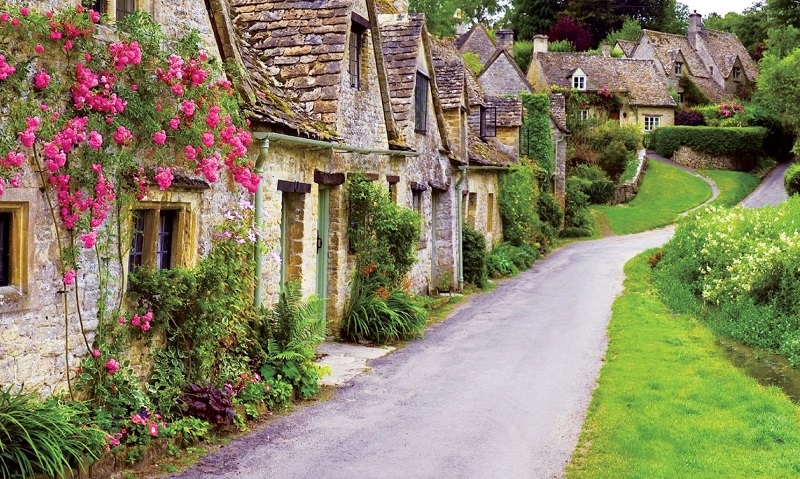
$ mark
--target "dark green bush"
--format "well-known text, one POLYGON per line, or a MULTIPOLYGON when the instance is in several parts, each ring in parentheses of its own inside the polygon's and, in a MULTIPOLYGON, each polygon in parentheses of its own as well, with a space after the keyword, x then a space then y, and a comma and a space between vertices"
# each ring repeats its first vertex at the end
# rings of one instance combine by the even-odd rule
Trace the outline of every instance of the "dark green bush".
POLYGON ((536 169, 527 159, 522 159, 520 164, 512 167, 507 175, 503 176, 498 198, 498 203, 505 239, 516 245, 529 244, 534 242, 537 235, 541 229, 541 223, 536 211, 538 191, 536 169))
POLYGON ((582 190, 582 179, 572 177, 567 179, 564 224, 565 228, 573 227, 587 229, 591 229, 591 221, 588 208, 589 203, 588 196, 582 190))
POLYGON ((593 129, 589 134, 589 139, 592 149, 599 152, 614 141, 619 141, 623 143, 624 147, 627 151, 634 152, 638 150, 641 146, 642 136, 641 132, 636 126, 620 126, 618 122, 614 121, 608 121, 603 124, 593 129))
POLYGON ((789 195, 792 195, 800 193, 800 163, 795 163, 790 166, 787 170, 784 177, 784 185, 786 190, 789 195))
POLYGON ((680 77, 678 83, 679 87, 684 91, 684 104, 688 106, 693 106, 704 105, 712 103, 711 99, 691 80, 687 74, 680 77))
POLYGON ((613 140, 604 147, 598 157, 598 164, 608 175, 612 180, 617 180, 624 171, 627 163, 627 155, 628 151, 624 143, 620 140, 613 140))
POLYGON ((463 254, 464 280, 480 288, 486 287, 487 283, 487 261, 486 240, 483 234, 470 226, 465 224, 463 230, 463 254))
POLYGON ((740 163, 736 169, 745 170, 752 169, 759 156, 763 155, 763 147, 766 129, 762 127, 740 127, 730 128, 693 126, 664 126, 654 131, 654 148, 659 155, 669 157, 681 146, 686 146, 700 153, 705 153, 715 156, 725 156, 737 159, 740 163))
POLYGON ((592 234, 591 230, 586 228, 572 227, 568 227, 559 232, 559 237, 564 238, 569 238, 590 237, 592 234))
POLYGON ((563 222, 564 212, 554 195, 544 192, 538 198, 536 206, 539 217, 544 223, 544 225, 549 226, 554 232, 559 230, 563 222))
POLYGON ((513 48, 513 55, 515 63, 518 65, 523 72, 527 72, 532 56, 532 50, 533 46, 531 41, 519 41, 514 43, 513 48))
POLYGON ((581 183, 583 192, 589 196, 589 202, 593 204, 604 204, 609 202, 613 199, 615 190, 615 184, 602 169, 594 165, 579 164, 574 166, 571 171, 572 176, 578 177, 586 181, 581 183))

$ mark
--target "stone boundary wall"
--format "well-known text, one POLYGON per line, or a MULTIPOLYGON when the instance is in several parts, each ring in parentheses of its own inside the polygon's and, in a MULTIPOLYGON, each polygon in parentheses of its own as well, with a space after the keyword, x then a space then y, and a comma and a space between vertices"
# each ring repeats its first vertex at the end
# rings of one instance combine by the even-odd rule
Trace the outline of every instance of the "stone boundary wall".
POLYGON ((639 164, 634 178, 621 185, 617 186, 614 196, 613 204, 616 205, 626 203, 635 197, 643 181, 649 162, 649 160, 646 155, 646 150, 639 150, 638 154, 639 164))
POLYGON ((714 156, 704 153, 697 152, 686 146, 680 146, 673 155, 672 160, 681 165, 696 169, 716 169, 733 170, 737 171, 742 169, 742 163, 729 157, 722 157, 714 156))

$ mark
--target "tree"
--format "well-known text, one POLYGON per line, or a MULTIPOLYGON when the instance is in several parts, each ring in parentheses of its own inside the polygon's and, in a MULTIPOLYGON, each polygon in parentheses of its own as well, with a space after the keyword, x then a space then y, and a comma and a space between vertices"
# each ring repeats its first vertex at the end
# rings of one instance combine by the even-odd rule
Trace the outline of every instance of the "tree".
POLYGON ((638 41, 642 31, 642 27, 638 20, 632 19, 626 20, 621 29, 610 32, 600 44, 607 44, 613 47, 616 44, 617 40, 638 41))
POLYGON ((628 18, 637 20, 643 28, 652 28, 656 29, 664 22, 671 0, 572 0, 566 10, 566 14, 572 17, 579 23, 588 27, 592 37, 592 41, 596 42, 606 37, 609 32, 620 29, 628 18))
POLYGON ((800 30, 790 25, 785 27, 772 28, 768 30, 768 38, 766 42, 767 50, 773 56, 780 59, 784 58, 793 52, 796 48, 800 47, 800 30))
POLYGON ((765 42, 765 34, 771 26, 785 26, 782 23, 774 25, 771 24, 764 6, 762 2, 758 2, 741 13, 729 12, 723 17, 715 13, 710 14, 704 22, 705 28, 735 33, 751 55, 754 55, 765 42))
POLYGON ((666 10, 664 18, 658 30, 667 33, 685 35, 688 29, 688 23, 689 7, 685 4, 674 0, 670 0, 666 10))
POLYGON ((562 40, 568 41, 572 44, 576 51, 583 51, 588 50, 591 46, 591 35, 589 31, 569 16, 564 16, 548 31, 549 40, 554 42, 562 40))
POLYGON ((556 22, 558 15, 564 8, 564 2, 561 0, 512 0, 512 5, 513 9, 510 16, 510 22, 519 39, 523 40, 530 39, 535 35, 547 32, 556 22))
POLYGON ((455 34, 455 26, 462 21, 466 23, 487 23, 501 10, 501 6, 496 2, 488 0, 467 0, 463 1, 449 0, 440 1, 436 0, 409 0, 409 11, 414 12, 424 13, 426 17, 427 28, 432 34, 440 37, 451 36, 455 34), (461 19, 456 17, 456 13, 460 8, 461 14, 461 19))
MULTIPOLYGON (((762 106, 770 113, 774 115, 794 131, 797 136, 800 132, 800 119, 796 111, 796 105, 800 104, 800 91, 797 87, 800 83, 800 49, 796 48, 783 59, 769 49, 760 63, 761 71, 757 81, 758 87, 754 95, 754 101, 762 106)), ((799 146, 795 143, 794 149, 796 154, 799 146)))
POLYGON ((782 25, 791 25, 800 28, 800 7, 797 0, 767 0, 766 9, 773 21, 775 26, 782 25))

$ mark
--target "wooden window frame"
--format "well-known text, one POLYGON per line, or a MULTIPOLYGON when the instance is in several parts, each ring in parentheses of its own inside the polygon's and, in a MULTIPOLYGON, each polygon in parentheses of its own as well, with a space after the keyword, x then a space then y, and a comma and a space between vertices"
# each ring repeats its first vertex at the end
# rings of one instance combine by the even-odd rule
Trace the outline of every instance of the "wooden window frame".
POLYGON ((428 102, 428 95, 430 87, 430 79, 423 73, 417 70, 414 94, 415 116, 415 124, 414 129, 416 133, 426 134, 427 130, 428 102))
POLYGON ((123 19, 134 12, 142 9, 142 0, 95 0, 92 5, 92 9, 102 14, 106 14, 111 21, 118 21, 123 19))
POLYGON ((482 138, 497 137, 497 111, 496 107, 488 107, 480 106, 480 135, 482 138))
POLYGON ((190 265, 194 255, 194 242, 190 240, 192 235, 190 230, 192 211, 190 203, 154 202, 140 202, 132 211, 130 227, 130 235, 131 241, 128 245, 128 270, 130 274, 136 267, 142 266, 159 269, 168 269, 190 265), (169 222, 169 248, 165 249, 162 242, 164 235, 162 228, 165 220, 169 222), (142 249, 138 252, 135 242, 137 235, 141 235, 142 249), (168 264, 164 264, 165 255, 168 264))
POLYGON ((15 290, 16 292, 23 293, 28 290, 28 276, 29 264, 28 251, 29 243, 28 238, 29 206, 27 202, 0 202, 0 213, 8 223, 2 232, 4 244, 2 259, 7 272, 0 285, 0 292, 5 292, 6 288, 15 290))

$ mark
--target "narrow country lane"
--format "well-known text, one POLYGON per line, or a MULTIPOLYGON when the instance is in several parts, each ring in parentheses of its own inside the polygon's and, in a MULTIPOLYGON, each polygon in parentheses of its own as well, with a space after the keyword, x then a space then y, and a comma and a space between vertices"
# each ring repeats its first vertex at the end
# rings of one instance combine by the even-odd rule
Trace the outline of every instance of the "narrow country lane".
POLYGON ((613 300, 622 290, 623 264, 640 251, 663 244, 672 234, 671 228, 640 234, 572 244, 559 250, 515 278, 502 283, 494 292, 472 298, 444 323, 428 331, 426 338, 412 343, 392 355, 372 362, 374 369, 335 394, 331 400, 311 407, 301 408, 258 431, 229 443, 177 478, 377 479, 382 478, 560 478, 575 446, 606 347, 606 329, 613 300))
POLYGON ((791 163, 782 163, 777 166, 764 180, 760 186, 741 203, 745 208, 756 208, 768 205, 776 205, 786 200, 788 196, 783 184, 784 180, 784 175, 791 163))

